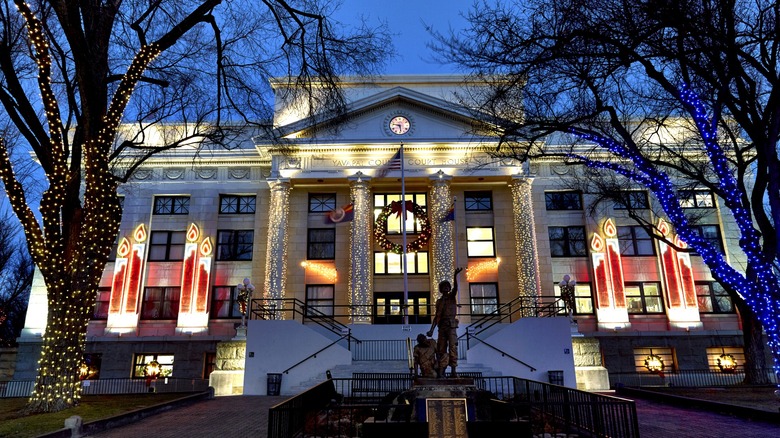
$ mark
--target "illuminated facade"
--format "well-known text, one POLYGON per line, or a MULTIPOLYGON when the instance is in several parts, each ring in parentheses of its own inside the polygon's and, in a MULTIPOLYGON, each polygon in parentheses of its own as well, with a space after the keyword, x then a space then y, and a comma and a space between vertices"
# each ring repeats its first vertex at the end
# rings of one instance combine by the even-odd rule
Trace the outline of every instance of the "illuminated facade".
MULTIPOLYGON (((460 280, 461 326, 512 302, 551 304, 560 296, 559 282, 568 273, 574 280, 575 337, 598 343, 574 343, 575 366, 603 366, 614 373, 641 371, 649 354, 688 370, 714 368, 726 353, 739 364, 743 360, 740 321, 729 299, 697 257, 653 240, 618 207, 602 209, 601 217, 588 216, 590 196, 563 188, 571 168, 549 159, 522 163, 511 160, 493 161, 482 151, 495 145, 495 138, 478 135, 471 111, 456 104, 459 77, 411 76, 378 79, 371 83, 344 83, 350 102, 348 115, 331 121, 313 121, 301 115, 302 106, 279 100, 274 123, 288 141, 282 149, 261 137, 248 136, 231 150, 214 150, 194 158, 192 149, 181 149, 150 161, 123 190, 124 211, 119 238, 103 279, 94 318, 88 329, 88 353, 100 359, 99 377, 137 377, 142 365, 154 359, 176 377, 205 378, 215 365, 217 344, 234 338, 240 319, 237 285, 249 277, 257 288, 253 296, 270 308, 282 309, 286 300, 295 299, 346 324, 403 324, 402 305, 406 296, 409 324, 430 324, 440 280, 451 279, 456 265, 468 268, 460 280), (398 208, 403 190, 409 203, 406 219, 398 208), (406 230, 407 257, 404 261, 402 228, 406 230), (400 164, 394 161, 403 143, 400 164)), ((739 259, 730 251, 732 226, 707 190, 693 190, 687 207, 698 209, 703 217, 700 234, 723 247, 728 259, 738 267, 739 259)), ((21 344, 16 379, 33 378, 36 346, 46 321, 42 282, 36 281, 21 344)), ((630 197, 639 209, 653 201, 639 190, 630 197)), ((660 218, 650 218, 674 240, 674 230, 660 218)))

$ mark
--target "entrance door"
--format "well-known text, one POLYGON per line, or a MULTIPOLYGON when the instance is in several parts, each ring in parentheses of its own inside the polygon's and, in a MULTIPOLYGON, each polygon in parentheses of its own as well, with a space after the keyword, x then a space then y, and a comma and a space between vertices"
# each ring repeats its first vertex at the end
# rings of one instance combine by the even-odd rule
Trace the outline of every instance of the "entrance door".
MULTIPOLYGON (((374 324, 403 324, 403 314, 401 306, 403 299, 403 292, 387 292, 383 293, 376 293, 374 299, 374 324)), ((432 309, 428 292, 408 292, 408 306, 409 324, 430 324, 432 309)))

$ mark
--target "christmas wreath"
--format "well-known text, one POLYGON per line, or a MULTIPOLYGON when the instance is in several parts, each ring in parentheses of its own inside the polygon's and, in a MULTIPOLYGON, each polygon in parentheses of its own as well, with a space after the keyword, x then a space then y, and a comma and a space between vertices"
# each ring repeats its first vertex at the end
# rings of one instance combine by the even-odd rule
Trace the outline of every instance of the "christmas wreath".
POLYGON ((416 252, 422 249, 427 243, 430 237, 431 231, 430 223, 425 210, 417 204, 410 201, 403 202, 399 201, 395 201, 384 207, 378 216, 375 222, 374 234, 378 244, 384 250, 399 254, 403 253, 403 249, 402 245, 395 243, 388 239, 386 232, 387 221, 390 214, 394 213, 398 216, 403 215, 404 210, 412 212, 420 224, 420 231, 416 240, 407 244, 406 248, 406 252, 416 252))

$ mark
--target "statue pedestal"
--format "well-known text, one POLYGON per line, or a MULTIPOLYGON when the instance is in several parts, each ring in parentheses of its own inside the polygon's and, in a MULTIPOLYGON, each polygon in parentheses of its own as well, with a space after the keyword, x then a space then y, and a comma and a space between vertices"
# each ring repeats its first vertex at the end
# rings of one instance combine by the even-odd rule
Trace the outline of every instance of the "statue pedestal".
POLYGON ((216 370, 211 373, 209 377, 209 385, 215 389, 215 396, 221 396, 238 395, 243 394, 246 345, 245 340, 237 340, 233 340, 224 342, 217 343, 216 366, 216 370))

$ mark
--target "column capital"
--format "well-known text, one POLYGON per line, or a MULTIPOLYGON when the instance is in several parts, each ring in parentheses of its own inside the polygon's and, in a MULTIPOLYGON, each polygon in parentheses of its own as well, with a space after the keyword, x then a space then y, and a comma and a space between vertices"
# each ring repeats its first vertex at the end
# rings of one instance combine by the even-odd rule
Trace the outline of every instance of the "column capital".
POLYGON ((356 173, 352 175, 347 177, 347 178, 352 184, 359 183, 367 183, 371 181, 372 177, 360 171, 357 171, 356 173))
POLYGON ((280 186, 289 185, 291 180, 288 178, 284 178, 280 177, 274 178, 270 178, 266 179, 266 181, 270 188, 272 189, 276 188, 280 186))
POLYGON ((429 176, 430 181, 433 185, 440 184, 447 184, 453 179, 452 175, 447 174, 441 170, 429 176))

